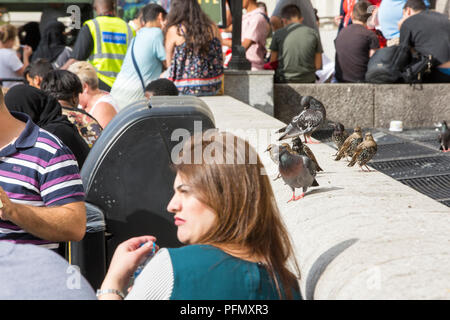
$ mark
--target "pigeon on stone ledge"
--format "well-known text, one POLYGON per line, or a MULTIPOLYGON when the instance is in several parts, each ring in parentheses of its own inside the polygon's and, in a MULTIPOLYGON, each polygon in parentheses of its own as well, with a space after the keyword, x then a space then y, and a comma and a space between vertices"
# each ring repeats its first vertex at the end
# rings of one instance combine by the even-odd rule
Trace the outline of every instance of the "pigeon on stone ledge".
POLYGON ((282 178, 286 184, 290 186, 293 192, 293 197, 287 202, 296 201, 303 198, 308 188, 312 186, 319 186, 315 178, 316 172, 315 164, 308 157, 289 152, 285 145, 280 147, 279 162, 279 171, 282 178), (297 197, 295 195, 295 188, 302 188, 303 194, 297 197))
POLYGON ((363 140, 361 128, 359 126, 355 128, 354 127, 354 132, 345 140, 343 144, 339 150, 337 155, 334 161, 338 161, 344 156, 348 157, 346 156, 353 157, 354 152, 358 146, 363 140))
POLYGON ((283 133, 278 140, 297 137, 303 134, 305 139, 305 143, 307 143, 307 137, 309 137, 310 143, 313 143, 311 138, 311 134, 323 126, 326 121, 326 111, 322 103, 316 99, 310 96, 303 96, 300 103, 302 111, 297 116, 293 117, 292 121, 286 126, 277 131, 277 133, 283 133))
POLYGON ((377 144, 374 139, 371 133, 366 133, 365 136, 364 141, 358 145, 348 166, 351 167, 357 162, 363 172, 364 171, 363 166, 365 166, 369 172, 371 171, 366 164, 374 157, 377 152, 377 144))

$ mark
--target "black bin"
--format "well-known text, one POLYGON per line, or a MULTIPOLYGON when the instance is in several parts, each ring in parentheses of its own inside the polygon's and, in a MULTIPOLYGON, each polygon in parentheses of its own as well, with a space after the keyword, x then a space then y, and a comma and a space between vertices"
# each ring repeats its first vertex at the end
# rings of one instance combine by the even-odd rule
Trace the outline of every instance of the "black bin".
POLYGON ((99 208, 99 216, 103 214, 106 225, 105 233, 98 229, 92 234, 87 233, 83 241, 71 244, 71 263, 79 266, 82 273, 94 288, 98 288, 106 272, 99 272, 106 269, 118 244, 132 237, 144 235, 155 235, 159 247, 178 247, 182 244, 177 240, 173 216, 165 210, 173 194, 173 183, 175 175, 171 168, 171 150, 182 141, 171 141, 171 134, 177 129, 193 133, 201 127, 203 131, 215 127, 213 115, 207 105, 200 98, 183 96, 177 97, 152 97, 151 102, 141 101, 125 108, 111 121, 93 147, 83 166, 81 174, 86 194, 86 201, 99 208))

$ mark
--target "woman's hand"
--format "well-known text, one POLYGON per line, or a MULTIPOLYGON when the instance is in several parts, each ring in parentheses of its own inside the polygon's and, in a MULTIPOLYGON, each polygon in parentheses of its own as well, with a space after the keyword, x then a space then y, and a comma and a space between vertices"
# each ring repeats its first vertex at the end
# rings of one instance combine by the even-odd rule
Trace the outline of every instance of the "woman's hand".
MULTIPOLYGON (((112 259, 106 276, 103 282, 101 289, 114 289, 123 291, 137 267, 144 262, 148 255, 152 252, 153 244, 156 240, 156 238, 152 236, 143 236, 132 238, 120 244, 116 249, 112 259)), ((106 299, 109 295, 105 295, 106 299)), ((157 245, 155 250, 158 250, 157 245)))

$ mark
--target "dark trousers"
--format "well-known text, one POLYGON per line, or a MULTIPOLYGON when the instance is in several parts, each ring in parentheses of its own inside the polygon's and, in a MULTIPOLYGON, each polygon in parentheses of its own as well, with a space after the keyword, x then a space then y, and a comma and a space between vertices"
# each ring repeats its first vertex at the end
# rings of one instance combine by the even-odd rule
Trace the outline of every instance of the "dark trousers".
POLYGON ((424 81, 426 83, 450 83, 450 75, 445 74, 442 72, 440 72, 437 68, 433 68, 435 69, 432 69, 431 73, 426 75, 424 81))

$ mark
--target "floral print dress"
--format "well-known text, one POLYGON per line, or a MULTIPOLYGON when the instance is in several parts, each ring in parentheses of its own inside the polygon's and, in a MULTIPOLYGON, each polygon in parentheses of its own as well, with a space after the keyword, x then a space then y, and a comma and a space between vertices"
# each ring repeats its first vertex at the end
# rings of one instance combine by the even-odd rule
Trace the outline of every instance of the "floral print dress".
POLYGON ((220 40, 215 37, 211 40, 208 54, 205 55, 195 54, 193 49, 187 48, 185 43, 175 47, 173 59, 168 71, 168 79, 174 82, 181 95, 206 96, 216 95, 220 90, 222 86, 223 74, 224 71, 222 49, 220 40))

